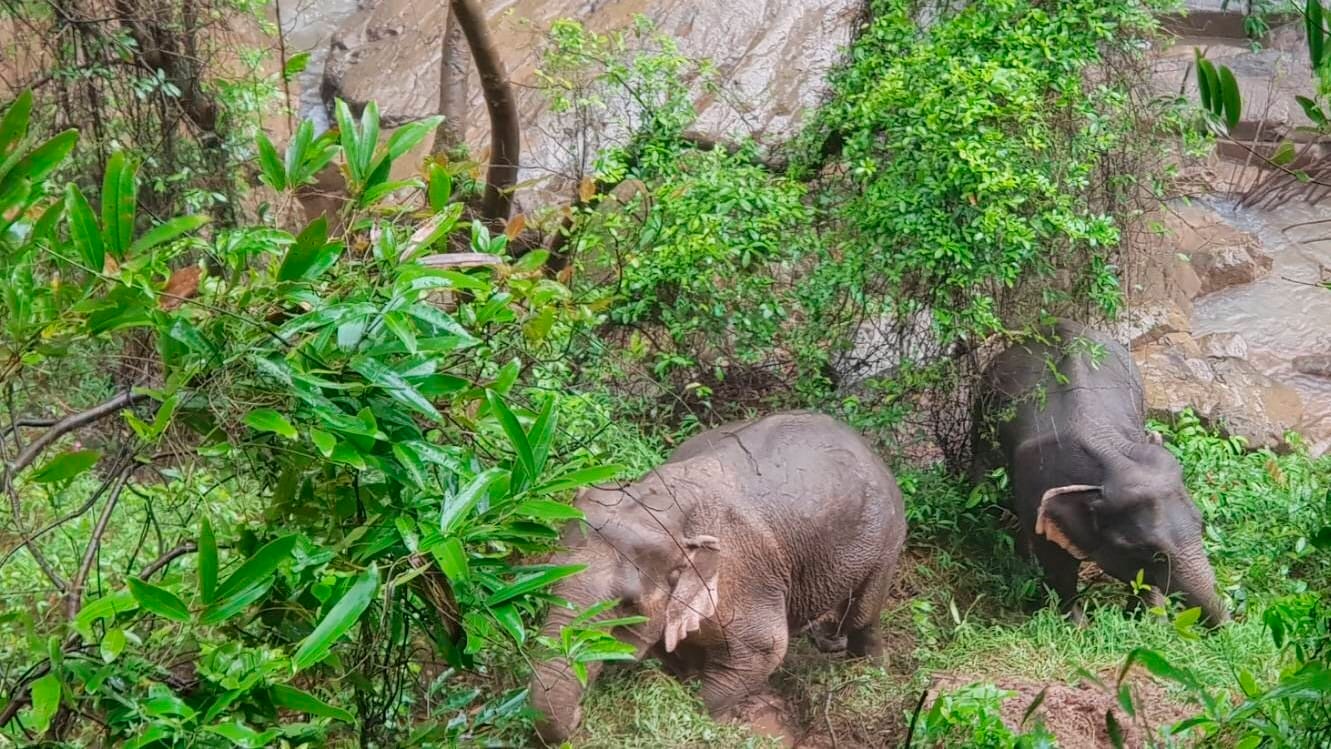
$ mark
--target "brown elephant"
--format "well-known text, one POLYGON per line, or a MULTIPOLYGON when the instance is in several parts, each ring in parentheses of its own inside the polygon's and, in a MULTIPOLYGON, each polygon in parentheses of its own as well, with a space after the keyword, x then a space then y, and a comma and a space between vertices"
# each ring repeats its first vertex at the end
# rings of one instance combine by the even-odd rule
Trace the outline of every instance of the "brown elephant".
POLYGON ((1152 603, 1162 603, 1161 594, 1181 593, 1188 605, 1200 607, 1211 624, 1219 624, 1227 618, 1203 544, 1203 518, 1186 490, 1179 462, 1161 444, 1158 434, 1146 432, 1142 380, 1127 350, 1107 335, 1070 321, 1059 321, 1040 335, 1043 340, 1015 345, 998 355, 985 370, 976 407, 974 480, 997 465, 1007 466, 1024 545, 1030 546, 1045 572, 1047 582, 1076 622, 1085 619, 1077 597, 1078 570, 1082 561, 1094 561, 1108 574, 1127 582, 1140 574, 1152 588, 1152 603))
MULTIPOLYGON (((733 717, 745 700, 766 691, 768 677, 783 661, 790 635, 828 614, 833 615, 852 655, 876 655, 882 651, 877 628, 889 580, 906 536, 901 494, 891 473, 858 434, 828 416, 792 411, 713 429, 682 444, 669 460, 634 483, 615 488, 586 488, 574 502, 586 519, 567 526, 557 564, 586 564, 585 571, 558 584, 553 592, 580 610, 605 599, 620 601, 605 617, 644 616, 646 623, 615 629, 615 637, 635 646, 638 659, 651 654, 677 674, 699 674, 704 705, 718 718, 733 717)), ((556 660, 538 664, 529 686, 532 705, 542 716, 536 728, 542 741, 557 744, 573 734, 580 722, 581 687, 566 661, 556 660)), ((576 612, 553 607, 543 632, 555 638, 576 612)), ((592 680, 600 669, 594 663, 588 671, 592 680)))

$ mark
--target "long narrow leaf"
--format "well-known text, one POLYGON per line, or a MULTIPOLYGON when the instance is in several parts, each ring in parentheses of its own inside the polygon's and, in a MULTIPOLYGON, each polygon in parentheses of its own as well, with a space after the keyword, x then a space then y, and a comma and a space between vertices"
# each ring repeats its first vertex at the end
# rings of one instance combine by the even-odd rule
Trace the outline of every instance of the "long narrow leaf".
POLYGON ((27 134, 29 118, 33 102, 32 91, 24 89, 5 112, 4 116, 0 120, 0 160, 6 159, 27 134))
POLYGON ((375 359, 363 358, 353 362, 352 367, 371 383, 383 389, 390 397, 437 422, 442 422, 443 418, 431 402, 427 399, 410 383, 403 377, 375 359))
POLYGON ((35 184, 39 182, 60 166, 72 151, 78 139, 78 131, 71 129, 60 133, 32 151, 15 166, 13 172, 16 175, 27 179, 35 184))
POLYGON ((200 598, 204 604, 210 604, 214 601, 218 580, 218 552, 215 538, 211 523, 207 516, 203 516, 201 523, 198 547, 198 581, 200 598))
POLYGON ((379 574, 376 566, 372 564, 359 575, 347 591, 329 611, 313 632, 302 641, 293 659, 293 666, 298 672, 324 659, 335 642, 353 626, 372 601, 379 584, 379 574))
POLYGON ((1218 80, 1222 101, 1222 107, 1225 121, 1228 129, 1233 130, 1240 122, 1242 104, 1239 88, 1234 75, 1230 68, 1222 65, 1218 69, 1218 80))
POLYGON ((488 403, 498 419, 502 428, 509 440, 516 453, 524 474, 525 481, 533 480, 537 475, 535 459, 527 434, 522 428, 517 419, 498 394, 491 390, 487 390, 486 394, 488 403))
POLYGON ((72 240, 86 268, 92 273, 101 273, 104 267, 105 253, 100 230, 97 224, 97 220, 87 200, 77 186, 71 183, 66 190, 66 211, 69 221, 69 229, 72 240))
POLYGON ((1314 70, 1318 69, 1322 61, 1325 50, 1326 33, 1323 19, 1324 15, 1321 0, 1307 0, 1305 11, 1305 18, 1308 46, 1311 64, 1314 70))
POLYGON ((287 171, 276 150, 275 146, 264 133, 260 132, 256 138, 258 154, 262 180, 275 190, 280 192, 288 188, 287 171))
POLYGON ((188 609, 181 599, 171 592, 163 588, 142 581, 131 576, 128 580, 128 588, 143 609, 168 619, 180 622, 187 622, 191 619, 188 609))
POLYGON ((275 684, 272 688, 271 694, 273 703, 278 706, 305 713, 317 717, 325 717, 348 723, 354 723, 354 716, 348 711, 321 700, 305 691, 283 684, 275 684))
POLYGON ((210 221, 210 217, 202 215, 176 217, 153 228, 134 241, 128 250, 131 255, 137 255, 145 252, 157 246, 171 241, 183 235, 198 229, 210 221))
POLYGON ((216 591, 216 599, 222 599, 240 591, 250 588, 272 575, 281 564, 289 558, 295 546, 297 535, 291 534, 274 540, 260 549, 225 580, 216 591))
POLYGON ((563 565, 553 567, 521 577, 513 583, 491 594, 486 600, 486 605, 491 607, 546 587, 562 579, 582 571, 586 565, 563 565))
POLYGON ((113 154, 108 162, 103 182, 102 211, 103 242, 107 252, 118 261, 123 260, 132 243, 137 204, 137 161, 123 149, 113 154))
POLYGON ((486 494, 492 484, 499 480, 506 473, 500 468, 491 468, 473 478, 457 495, 445 501, 441 514, 440 529, 445 536, 451 535, 457 525, 486 494))

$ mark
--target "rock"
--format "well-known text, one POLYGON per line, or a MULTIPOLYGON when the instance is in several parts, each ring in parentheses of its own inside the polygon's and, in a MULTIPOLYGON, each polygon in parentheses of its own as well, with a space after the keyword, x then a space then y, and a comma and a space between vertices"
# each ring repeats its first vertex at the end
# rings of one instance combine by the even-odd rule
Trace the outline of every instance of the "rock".
POLYGON ((1188 332, 1190 328, 1188 316, 1178 304, 1172 301, 1160 301, 1129 310, 1112 332, 1117 339, 1129 341, 1129 347, 1135 349, 1155 342, 1168 335, 1188 332))
POLYGON ((1190 407, 1204 422, 1223 428, 1227 433, 1244 437, 1252 447, 1286 448, 1285 433, 1299 426, 1304 414, 1303 401, 1296 391, 1271 379, 1245 360, 1237 358, 1206 359, 1191 354, 1185 347, 1153 344, 1133 352, 1144 381, 1147 410, 1154 417, 1170 416, 1190 407))
POLYGON ((1202 293, 1209 293, 1233 286, 1250 283, 1264 276, 1272 268, 1273 260, 1255 245, 1233 244, 1220 244, 1198 251, 1191 256, 1193 264, 1202 283, 1202 293))
POLYGON ((1246 340, 1240 335, 1235 333, 1214 333, 1205 335, 1196 338, 1196 342, 1204 355, 1213 358, 1230 358, 1247 360, 1248 356, 1248 348, 1246 340))
POLYGON ((904 362, 918 363, 951 353, 956 345, 945 345, 940 341, 934 326, 932 312, 923 309, 903 319, 889 314, 860 323, 855 330, 851 350, 834 357, 832 367, 843 388, 852 389, 870 379, 890 376, 904 362))
MULTIPOLYGON (((714 140, 752 136, 762 144, 775 144, 797 133, 802 113, 818 105, 827 90, 826 75, 841 58, 840 50, 850 41, 862 13, 862 0, 734 0, 730 2, 622 0, 589 3, 584 0, 513 0, 489 3, 490 29, 515 89, 523 137, 519 184, 540 181, 523 189, 568 197, 599 149, 626 137, 625 107, 616 101, 586 114, 591 121, 572 122, 572 115, 551 112, 536 75, 545 30, 557 19, 576 18, 594 33, 630 28, 639 12, 655 23, 657 31, 678 40, 680 52, 693 59, 709 58, 718 69, 722 95, 700 95, 696 105, 700 116, 693 130, 714 140), (729 102, 742 102, 744 111, 729 102)), ((355 105, 377 100, 385 122, 400 123, 436 114, 445 3, 429 0, 365 0, 366 9, 352 17, 336 35, 322 85, 326 103, 338 96, 355 105)), ((465 140, 478 155, 488 142, 488 121, 475 70, 468 90, 470 105, 465 140)))
POLYGON ((1299 355, 1292 360, 1293 369, 1302 374, 1331 379, 1331 354, 1299 355))

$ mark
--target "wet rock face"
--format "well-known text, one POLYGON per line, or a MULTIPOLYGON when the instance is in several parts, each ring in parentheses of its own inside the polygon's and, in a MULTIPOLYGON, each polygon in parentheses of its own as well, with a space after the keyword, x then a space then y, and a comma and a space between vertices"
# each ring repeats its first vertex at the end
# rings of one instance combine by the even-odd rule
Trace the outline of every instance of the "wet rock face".
POLYGON ((1272 267, 1272 259, 1262 251, 1257 243, 1242 240, 1219 244, 1192 254, 1192 262, 1201 281, 1203 293, 1210 293, 1234 286, 1251 283, 1266 275, 1272 267))
POLYGON ((1300 373, 1317 377, 1331 379, 1331 354, 1315 354, 1295 357, 1292 362, 1293 369, 1300 373))
MULTIPOLYGON (((604 123, 569 123, 549 111, 535 75, 544 33, 556 19, 575 18, 596 33, 629 27, 638 13, 654 21, 658 31, 678 39, 680 51, 689 57, 710 59, 718 68, 724 92, 722 96, 699 96, 699 132, 712 138, 752 135, 763 143, 776 143, 795 134, 803 111, 816 106, 827 89, 825 79, 851 38, 863 5, 862 0, 732 0, 728 2, 628 0, 497 0, 489 3, 490 28, 515 88, 523 136, 520 182, 542 180, 542 190, 567 191, 603 144, 597 138, 622 134, 616 106, 607 107, 604 123)), ((441 48, 447 3, 431 0, 364 0, 365 9, 346 22, 334 37, 322 87, 325 102, 339 96, 354 106, 377 100, 386 123, 398 124, 437 113, 441 48)), ((475 70, 469 88, 471 116, 465 138, 476 154, 487 144, 488 124, 475 70)))
POLYGON ((1184 346, 1153 343, 1133 353, 1143 374, 1147 409, 1153 416, 1166 417, 1191 407, 1204 422, 1223 428, 1227 433, 1244 437, 1252 447, 1285 447, 1285 433, 1299 426, 1304 414, 1302 399, 1296 391, 1277 382, 1241 358, 1201 358, 1184 346))

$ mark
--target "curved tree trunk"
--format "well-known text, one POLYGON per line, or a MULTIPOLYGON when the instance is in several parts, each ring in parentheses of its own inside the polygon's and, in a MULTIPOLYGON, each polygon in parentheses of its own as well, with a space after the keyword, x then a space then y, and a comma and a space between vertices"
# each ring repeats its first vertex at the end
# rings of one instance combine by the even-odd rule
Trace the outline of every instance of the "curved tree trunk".
POLYGON ((511 214, 512 190, 516 183, 520 150, 520 132, 515 98, 501 58, 487 27, 485 15, 475 0, 450 0, 450 12, 466 39, 479 75, 491 125, 491 150, 485 192, 481 207, 482 217, 496 229, 501 229, 511 214))
POLYGON ((437 128, 431 154, 438 156, 451 153, 463 144, 465 136, 465 122, 468 94, 468 69, 465 48, 466 43, 455 13, 450 8, 447 12, 447 19, 441 43, 439 113, 444 119, 437 128))

